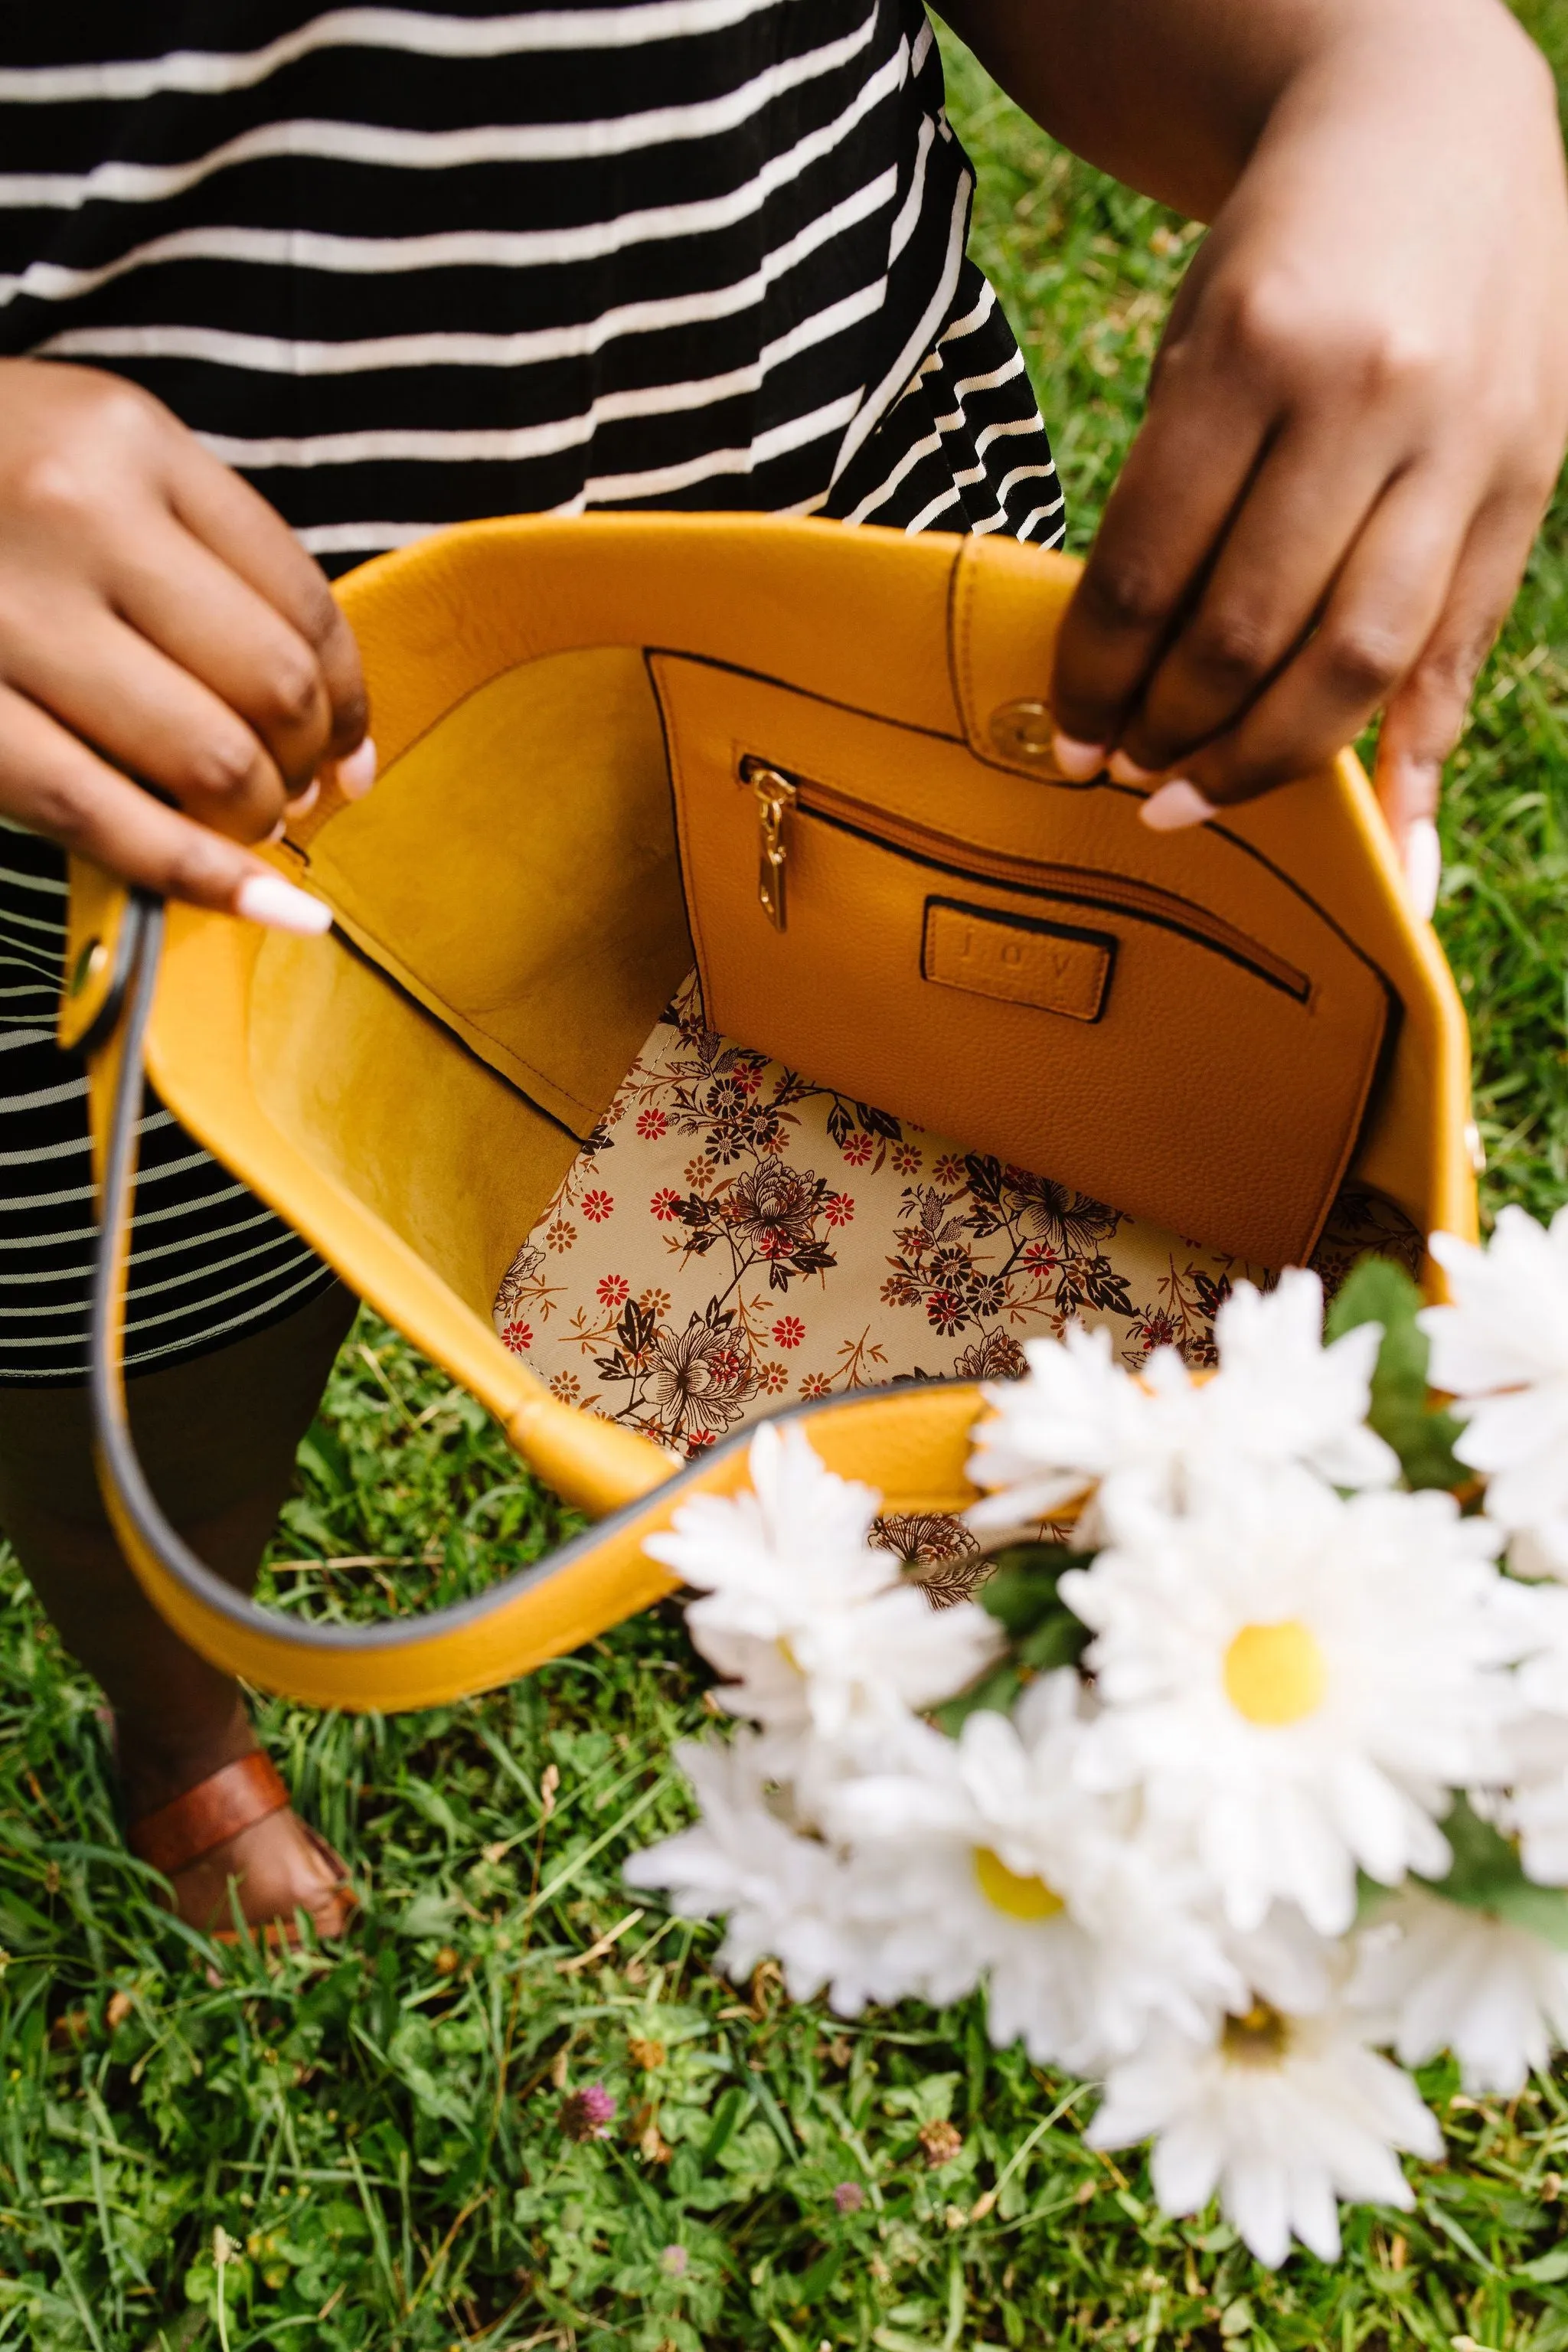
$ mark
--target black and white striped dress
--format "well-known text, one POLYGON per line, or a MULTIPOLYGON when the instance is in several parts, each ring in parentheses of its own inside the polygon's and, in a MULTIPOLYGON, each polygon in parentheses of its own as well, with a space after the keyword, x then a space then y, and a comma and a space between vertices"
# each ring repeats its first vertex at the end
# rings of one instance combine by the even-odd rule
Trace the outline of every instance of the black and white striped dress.
MULTIPOLYGON (((295 0, 54 0, 0 5, 0 355, 62 358, 133 376, 270 499, 330 572, 470 516, 611 507, 763 509, 1058 541, 1062 499, 1021 357, 989 287, 964 257, 972 175, 945 117, 940 59, 920 0, 652 0, 513 9, 465 0, 307 11, 295 0)), ((0 833, 0 1381, 81 1380, 92 1211, 82 1075, 50 1042, 63 943, 63 861, 50 846, 10 826, 0 833)), ((151 1370, 296 1310, 329 1277, 309 1251, 149 1102, 128 1319, 128 1360, 151 1370)))

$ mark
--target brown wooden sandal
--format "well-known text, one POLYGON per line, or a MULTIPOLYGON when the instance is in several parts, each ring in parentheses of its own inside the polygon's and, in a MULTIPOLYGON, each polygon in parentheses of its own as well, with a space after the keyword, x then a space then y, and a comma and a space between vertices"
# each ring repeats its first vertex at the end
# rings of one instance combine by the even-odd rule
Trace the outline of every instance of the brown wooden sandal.
MULTIPOLYGON (((258 1749, 223 1767, 173 1801, 127 1824, 125 1834, 129 1851, 171 1880, 191 1870, 230 1840, 279 1812, 291 1810, 288 1789, 269 1759, 258 1749)), ((300 1904, 324 1939, 342 1934, 358 1902, 342 1861, 318 1832, 302 1821, 298 1824, 331 1874, 315 1900, 302 1898, 300 1904)), ((300 1938, 296 1920, 280 1916, 251 1928, 258 1940, 297 1946, 300 1938)), ((237 1943, 239 1935, 233 1927, 208 1929, 219 1942, 237 1943)), ((226 1905, 216 1885, 213 1916, 224 1916, 226 1905)))

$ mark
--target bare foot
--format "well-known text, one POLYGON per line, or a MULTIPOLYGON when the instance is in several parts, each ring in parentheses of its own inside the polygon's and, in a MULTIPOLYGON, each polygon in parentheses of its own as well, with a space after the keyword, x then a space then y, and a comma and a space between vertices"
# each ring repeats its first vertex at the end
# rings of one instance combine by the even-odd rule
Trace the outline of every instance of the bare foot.
POLYGON ((323 1938, 342 1935, 356 1904, 341 1863, 326 1843, 290 1809, 280 1782, 259 1757, 253 1729, 242 1706, 220 1724, 171 1741, 165 1733, 153 1738, 121 1717, 116 1725, 131 1850, 163 1870, 172 1887, 174 1912, 189 1925, 219 1933, 235 1926, 229 1885, 235 1880, 240 1916, 253 1929, 291 1931, 301 1909, 323 1938))

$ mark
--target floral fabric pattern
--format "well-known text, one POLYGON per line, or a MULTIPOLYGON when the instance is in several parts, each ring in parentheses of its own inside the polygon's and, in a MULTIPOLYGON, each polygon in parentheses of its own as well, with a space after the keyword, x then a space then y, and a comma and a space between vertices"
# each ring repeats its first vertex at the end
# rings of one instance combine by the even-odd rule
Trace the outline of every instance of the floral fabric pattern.
MULTIPOLYGON (((978 1154, 821 1087, 707 1027, 694 975, 658 1023, 595 1131, 514 1257, 494 1305, 497 1329, 562 1399, 625 1423, 691 1456, 731 1430, 784 1403, 925 1376, 1002 1379, 1022 1374, 1024 1339, 1058 1336, 1069 1320, 1110 1328, 1122 1361, 1136 1369, 1156 1346, 1173 1345, 1193 1366, 1214 1362, 1213 1318, 1237 1277, 1268 1283, 1268 1272, 1178 1238, 1044 1178, 978 1154)), ((1348 1195, 1318 1255, 1331 1281, 1368 1247, 1407 1255, 1415 1236, 1385 1202, 1348 1195)))

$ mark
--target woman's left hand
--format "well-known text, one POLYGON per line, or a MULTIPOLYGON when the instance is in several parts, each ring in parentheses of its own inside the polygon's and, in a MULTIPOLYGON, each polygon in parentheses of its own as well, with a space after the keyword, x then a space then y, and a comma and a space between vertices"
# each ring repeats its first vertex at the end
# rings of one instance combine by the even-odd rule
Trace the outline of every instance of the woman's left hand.
POLYGON ((1152 378, 1147 417, 1110 503, 1057 651, 1054 702, 1069 772, 1177 780, 1147 804, 1151 823, 1185 824, 1311 770, 1384 710, 1377 787, 1422 899, 1437 887, 1434 814, 1443 761, 1458 736, 1476 676, 1517 587, 1568 438, 1568 210, 1555 93, 1542 58, 1493 0, 1128 0, 1115 12, 1085 5, 1078 71, 1110 16, 1137 20, 1100 74, 1122 110, 1061 129, 1124 174, 1214 217, 1176 303, 1152 378))

